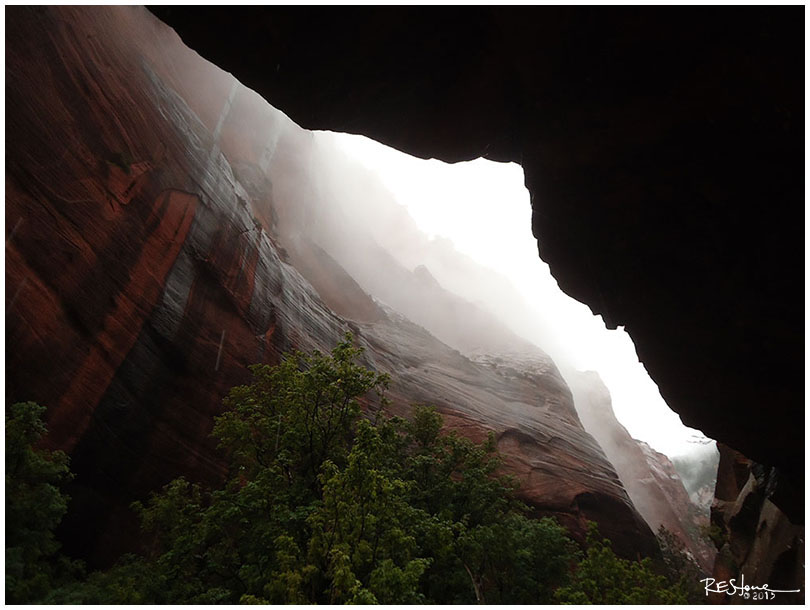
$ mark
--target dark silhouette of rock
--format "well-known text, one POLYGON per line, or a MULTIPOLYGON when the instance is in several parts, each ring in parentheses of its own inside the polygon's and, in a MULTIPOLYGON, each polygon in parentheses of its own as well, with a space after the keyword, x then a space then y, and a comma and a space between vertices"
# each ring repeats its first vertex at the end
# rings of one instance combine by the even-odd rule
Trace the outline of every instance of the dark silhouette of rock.
MULTIPOLYGON (((304 132, 288 129, 289 143, 279 139, 287 119, 229 76, 185 47, 171 30, 140 7, 17 7, 7 10, 6 213, 10 224, 22 220, 7 242, 7 401, 32 400, 48 406, 49 446, 69 451, 76 477, 70 488, 71 508, 59 532, 68 552, 99 566, 138 546, 138 529, 128 505, 178 475, 213 483, 223 475, 223 463, 209 435, 227 389, 248 380, 247 364, 276 361, 291 348, 329 350, 348 328, 366 349, 367 365, 393 374, 391 411, 407 415, 413 402, 436 403, 451 428, 477 440, 494 431, 508 471, 520 477, 523 497, 538 514, 552 514, 582 539, 586 519, 596 520, 624 557, 656 554, 654 535, 635 509, 603 452, 578 421, 569 390, 553 363, 543 352, 504 361, 469 358, 395 311, 375 301, 306 230, 313 208, 294 205, 288 188, 297 174, 306 189, 306 164, 299 163, 304 132)), ((441 286, 412 275, 438 297, 441 286)))
MULTIPOLYGON (((761 587, 766 584, 773 591, 799 591, 794 593, 775 593, 763 598, 770 602, 785 604, 804 604, 804 527, 791 522, 775 501, 781 493, 791 490, 774 467, 765 467, 750 460, 738 452, 719 443, 720 459, 715 498, 711 512, 714 542, 718 550, 713 575, 718 582, 733 579, 742 587, 743 578, 747 585, 761 587)), ((711 595, 713 603, 746 603, 741 596, 715 593, 711 595)), ((749 597, 747 603, 762 601, 762 597, 749 597)))
POLYGON ((803 519, 804 449, 803 412, 803 226, 803 21, 800 7, 250 7, 244 8, 158 7, 151 9, 179 32, 186 43, 257 91, 304 127, 361 133, 414 155, 453 161, 483 157, 522 163, 534 210, 532 225, 542 255, 563 290, 601 314, 609 327, 624 326, 663 396, 685 423, 763 463, 777 467, 796 489, 797 504, 781 506, 794 519, 803 519))

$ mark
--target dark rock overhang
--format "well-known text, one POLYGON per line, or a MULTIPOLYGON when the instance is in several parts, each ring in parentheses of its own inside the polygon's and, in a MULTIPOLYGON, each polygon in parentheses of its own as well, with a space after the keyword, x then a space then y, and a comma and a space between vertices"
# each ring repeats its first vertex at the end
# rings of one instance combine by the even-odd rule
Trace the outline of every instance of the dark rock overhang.
MULTIPOLYGON (((532 197, 534 231, 541 253, 563 290, 601 314, 609 327, 624 325, 636 344, 638 355, 668 403, 686 423, 764 463, 775 466, 800 489, 804 480, 803 305, 803 10, 798 7, 548 7, 496 8, 152 7, 152 11, 176 30, 187 44, 255 90, 305 128, 361 133, 414 155, 453 161, 482 157, 521 162, 532 197)), ((784 508, 800 520, 802 491, 784 508)))

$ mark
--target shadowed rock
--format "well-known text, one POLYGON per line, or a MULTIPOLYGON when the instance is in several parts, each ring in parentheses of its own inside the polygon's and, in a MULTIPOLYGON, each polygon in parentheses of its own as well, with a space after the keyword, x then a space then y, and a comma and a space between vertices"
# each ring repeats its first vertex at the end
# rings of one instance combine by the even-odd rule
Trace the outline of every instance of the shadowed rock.
MULTIPOLYGON (((416 156, 455 161, 479 157, 520 162, 532 197, 534 231, 541 255, 564 291, 602 315, 608 327, 624 326, 667 403, 692 427, 782 471, 803 498, 804 465, 803 404, 803 218, 804 32, 800 7, 249 7, 238 10, 212 7, 158 7, 151 9, 178 31, 186 43, 254 89, 304 127, 361 133, 416 156)), ((783 507, 795 522, 803 520, 803 501, 783 507)))
POLYGON ((652 533, 633 507, 611 465, 578 420, 569 391, 551 360, 540 351, 501 362, 464 356, 394 310, 374 301, 326 250, 306 238, 308 208, 292 205, 276 173, 306 179, 306 166, 295 159, 305 148, 279 139, 289 121, 247 88, 182 45, 177 36, 142 8, 15 8, 7 10, 7 219, 24 219, 6 249, 7 288, 20 296, 7 313, 7 400, 34 400, 48 406, 49 445, 69 451, 77 476, 69 491, 73 499, 60 533, 69 552, 99 564, 108 563, 121 551, 138 547, 138 531, 128 505, 178 475, 209 482, 219 481, 225 467, 208 434, 228 387, 248 381, 246 366, 254 362, 276 363, 288 349, 330 349, 347 328, 355 330, 369 365, 394 376, 391 411, 407 415, 412 402, 436 403, 450 428, 477 440, 494 431, 508 470, 521 478, 523 498, 540 514, 554 514, 581 539, 586 519, 596 519, 619 553, 633 557, 657 552, 652 533))

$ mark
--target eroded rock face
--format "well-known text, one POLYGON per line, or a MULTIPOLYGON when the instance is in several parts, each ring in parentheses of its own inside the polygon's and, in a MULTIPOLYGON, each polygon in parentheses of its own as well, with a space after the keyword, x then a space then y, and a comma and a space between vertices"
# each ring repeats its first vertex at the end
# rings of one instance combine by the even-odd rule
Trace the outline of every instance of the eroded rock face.
POLYGON ((596 439, 615 468, 634 505, 655 532, 663 526, 682 541, 689 553, 706 575, 711 573, 716 551, 706 539, 703 530, 709 526, 708 506, 704 511, 692 502, 679 476, 669 459, 646 444, 633 438, 614 416, 609 391, 596 372, 569 372, 568 379, 573 392, 576 408, 583 425, 596 439))
MULTIPOLYGON (((543 513, 555 515, 581 537, 585 516, 624 510, 605 479, 604 456, 589 434, 583 434, 569 389, 551 358, 535 345, 511 332, 494 314, 446 289, 425 263, 469 287, 500 286, 504 293, 521 298, 505 280, 493 282, 490 272, 441 243, 426 240, 410 218, 401 218, 402 210, 393 195, 380 186, 378 178, 365 175, 349 163, 333 168, 341 177, 337 185, 320 179, 317 172, 329 164, 318 158, 338 153, 296 128, 284 134, 276 151, 287 160, 267 168, 274 187, 280 241, 293 261, 334 311, 346 310, 347 302, 360 317, 348 311, 357 332, 378 334, 372 353, 393 353, 411 365, 400 371, 395 358, 387 365, 397 370, 395 391, 401 396, 400 408, 415 397, 422 402, 436 403, 464 433, 483 440, 485 428, 499 433, 498 445, 510 470, 521 476, 524 498, 543 513), (338 191, 344 181, 352 181, 354 190, 374 193, 372 214, 338 191), (391 323, 413 329, 415 337, 425 334, 413 322, 452 349, 412 340, 398 328, 393 335, 397 340, 391 345, 391 323), (309 175, 301 176, 302 168, 313 167, 309 175), (396 248, 398 241, 408 245, 396 248)), ((620 525, 600 520, 602 531, 612 537, 625 538, 620 525)), ((667 508, 669 516, 690 509, 685 495, 670 499, 679 503, 667 508)), ((629 556, 645 552, 638 547, 629 556)))
POLYGON ((137 530, 128 503, 183 472, 193 479, 216 480, 223 466, 208 435, 226 389, 249 378, 244 366, 257 361, 274 362, 293 345, 305 349, 332 345, 346 325, 324 305, 307 281, 282 259, 267 233, 255 223, 250 200, 219 149, 220 122, 235 86, 230 78, 166 35, 166 28, 139 9, 101 10, 19 8, 8 13, 15 26, 7 41, 7 219, 19 225, 6 247, 7 292, 15 296, 7 308, 7 400, 31 399, 48 406, 49 443, 70 453, 77 477, 70 491, 73 507, 63 527, 68 549, 77 555, 108 561, 133 544, 137 530))
MULTIPOLYGON (((743 577, 748 586, 763 586, 766 582, 771 590, 800 591, 797 593, 779 593, 766 599, 772 603, 804 604, 804 527, 794 523, 780 510, 773 499, 784 491, 785 484, 775 469, 761 466, 728 447, 720 445, 720 461, 715 498, 711 513, 714 540, 718 550, 713 576, 719 581, 728 581, 733 578, 741 586, 743 577)), ((744 598, 738 595, 712 594, 712 601, 716 603, 756 603, 756 598, 744 598)))
MULTIPOLYGON (((803 186, 803 29, 800 8, 778 7, 657 8, 653 7, 391 8, 253 7, 240 9, 162 7, 153 9, 193 48, 241 79, 304 127, 361 133, 415 155, 453 161, 480 157, 521 162, 532 197, 533 227, 541 254, 564 291, 601 314, 610 328, 623 324, 666 401, 686 423, 764 463, 778 467, 803 496, 804 469, 803 406, 802 334, 803 186), (761 417, 762 405, 768 405, 768 418, 761 417)), ((796 519, 803 518, 803 501, 782 507, 796 519)))
MULTIPOLYGON (((179 474, 214 483, 224 467, 208 435, 227 388, 247 381, 246 364, 277 361, 289 348, 329 350, 348 327, 355 331, 369 365, 393 375, 392 410, 406 415, 413 402, 436 403, 450 427, 478 440, 494 431, 507 469, 521 477, 524 499, 540 514, 553 514, 581 538, 585 519, 595 519, 625 557, 656 553, 655 541, 596 442, 582 429, 567 388, 551 360, 541 352, 504 362, 468 358, 389 307, 374 301, 333 257, 304 233, 310 208, 293 205, 281 176, 306 178, 301 131, 282 129, 289 121, 227 75, 183 46, 177 36, 142 8, 15 8, 7 10, 7 221, 16 228, 7 243, 7 401, 34 400, 48 406, 49 445, 69 452, 77 477, 69 491, 73 501, 61 533, 69 552, 102 565, 137 545, 137 527, 127 506, 179 474)), ((416 279, 439 291, 417 272, 416 279)))

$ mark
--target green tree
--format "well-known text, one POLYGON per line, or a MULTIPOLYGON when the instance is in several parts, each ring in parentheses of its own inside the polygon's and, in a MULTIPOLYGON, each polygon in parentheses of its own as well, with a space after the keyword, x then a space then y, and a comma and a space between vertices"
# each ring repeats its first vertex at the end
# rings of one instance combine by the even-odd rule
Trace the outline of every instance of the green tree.
POLYGON ((331 353, 293 354, 277 366, 253 366, 253 383, 232 389, 225 402, 227 410, 215 420, 213 433, 229 462, 224 484, 213 490, 179 477, 134 508, 140 515, 147 548, 145 556, 125 556, 113 568, 73 582, 57 579, 59 561, 52 531, 63 514, 67 499, 57 486, 69 477, 65 456, 31 449, 45 430, 29 406, 7 421, 7 515, 10 489, 19 501, 12 516, 19 528, 7 549, 7 579, 19 593, 12 599, 53 603, 279 603, 570 603, 658 603, 684 600, 679 589, 651 571, 649 562, 628 562, 617 558, 593 528, 586 558, 577 566, 581 553, 554 519, 530 519, 528 508, 516 499, 516 480, 500 474, 494 435, 481 444, 444 430, 442 418, 433 406, 415 406, 408 420, 367 408, 363 417, 361 404, 384 405, 388 377, 365 368, 356 362, 361 353, 348 334, 331 353), (9 484, 9 467, 29 483, 18 488, 9 484))
POLYGON ((368 370, 354 362, 361 352, 348 336, 328 355, 295 353, 277 366, 253 365, 254 383, 234 388, 224 402, 228 410, 215 420, 214 433, 230 462, 229 476, 222 488, 210 491, 178 478, 144 505, 136 505, 146 529, 156 540, 150 557, 166 584, 163 594, 168 603, 207 603, 269 600, 277 603, 310 601, 328 602, 343 574, 337 552, 318 563, 312 559, 313 515, 331 500, 323 491, 333 469, 346 470, 360 409, 359 400, 374 390, 382 401, 389 377, 368 370))
POLYGON ((557 601, 567 604, 686 604, 686 593, 675 584, 669 583, 665 577, 655 573, 650 559, 646 558, 640 561, 630 561, 617 557, 612 550, 609 540, 600 537, 596 523, 590 522, 587 538, 588 549, 585 557, 577 566, 572 583, 557 590, 555 594, 557 601))
POLYGON ((384 459, 385 449, 378 430, 366 421, 361 421, 345 468, 341 470, 330 462, 323 467, 324 501, 308 520, 313 532, 308 551, 309 560, 333 578, 329 586, 329 603, 345 602, 416 603, 425 602, 424 597, 417 592, 418 580, 431 560, 416 556, 419 549, 414 532, 416 524, 428 516, 408 502, 411 483, 400 478, 384 459))
POLYGON ((659 572, 665 576, 671 582, 677 584, 678 588, 685 593, 688 605, 705 604, 707 600, 703 586, 700 581, 705 576, 693 557, 689 554, 684 543, 665 527, 661 525, 656 535, 662 554, 659 572))
POLYGON ((115 566, 107 570, 94 572, 85 578, 68 581, 48 594, 42 602, 48 604, 113 604, 117 605, 159 603, 164 602, 165 598, 162 593, 165 582, 152 564, 139 555, 124 555, 115 566))
POLYGON ((553 589, 565 581, 576 549, 561 527, 551 520, 533 521, 524 515, 525 507, 514 498, 515 481, 497 474, 499 464, 492 436, 481 445, 452 433, 442 434, 442 418, 432 407, 416 406, 410 421, 376 412, 363 419, 360 402, 372 391, 384 406, 388 376, 370 371, 355 362, 361 352, 348 335, 329 355, 296 353, 277 366, 253 366, 254 383, 232 389, 225 403, 229 409, 215 420, 214 433, 230 461, 229 477, 221 489, 210 491, 179 478, 143 505, 137 505, 145 530, 155 538, 148 564, 154 573, 145 576, 155 601, 174 603, 442 603, 486 601, 535 603, 550 600, 553 589))
POLYGON ((47 431, 42 419, 45 408, 32 402, 11 404, 6 413, 5 483, 6 535, 6 599, 9 604, 41 602, 45 595, 80 569, 80 565, 68 561, 58 553, 60 546, 54 536, 54 531, 66 512, 69 498, 59 487, 72 478, 67 457, 63 452, 36 448, 37 444, 47 431))
POLYGON ((404 466, 404 477, 414 482, 410 502, 431 516, 422 526, 428 529, 422 537, 426 555, 434 558, 425 576, 425 590, 433 603, 549 603, 554 589, 567 581, 570 566, 576 557, 576 548, 564 529, 551 519, 534 520, 526 517, 527 508, 513 496, 518 486, 512 477, 497 475, 500 464, 492 434, 482 445, 453 433, 441 435, 442 419, 433 407, 417 406, 407 430, 404 466))

